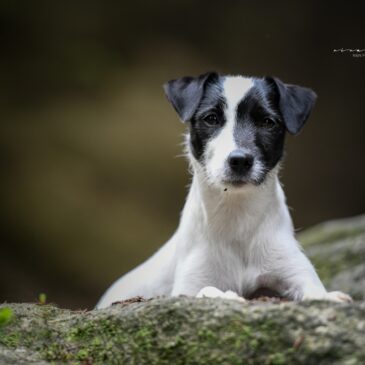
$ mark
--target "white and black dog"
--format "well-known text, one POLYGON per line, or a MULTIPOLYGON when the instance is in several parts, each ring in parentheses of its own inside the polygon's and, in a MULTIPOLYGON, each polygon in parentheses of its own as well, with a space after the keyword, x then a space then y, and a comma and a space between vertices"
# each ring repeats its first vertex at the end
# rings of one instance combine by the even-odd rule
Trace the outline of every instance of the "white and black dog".
POLYGON ((152 297, 163 295, 183 295, 203 297, 221 297, 242 300, 252 297, 262 290, 276 293, 280 296, 294 300, 319 299, 343 302, 352 301, 349 296, 341 292, 327 292, 312 265, 303 252, 295 238, 292 222, 278 177, 279 164, 282 157, 286 131, 294 135, 300 131, 308 118, 316 99, 316 94, 308 88, 285 84, 278 79, 270 77, 260 78, 236 76, 222 76, 215 73, 207 73, 198 77, 184 77, 164 84, 165 93, 182 121, 187 122, 186 148, 193 175, 190 189, 178 229, 169 241, 148 260, 115 282, 102 297, 97 306, 103 308, 114 302, 135 296, 152 297))

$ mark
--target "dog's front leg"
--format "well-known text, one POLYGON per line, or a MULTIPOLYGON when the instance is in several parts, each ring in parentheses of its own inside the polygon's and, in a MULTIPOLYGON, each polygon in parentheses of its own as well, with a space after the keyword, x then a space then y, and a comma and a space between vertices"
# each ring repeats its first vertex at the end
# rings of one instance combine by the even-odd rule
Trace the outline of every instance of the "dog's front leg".
POLYGON ((283 279, 284 284, 286 288, 284 296, 294 300, 324 300, 340 302, 351 302, 352 300, 350 296, 339 291, 327 292, 310 261, 299 248, 293 251, 282 261, 282 265, 279 276, 283 279))

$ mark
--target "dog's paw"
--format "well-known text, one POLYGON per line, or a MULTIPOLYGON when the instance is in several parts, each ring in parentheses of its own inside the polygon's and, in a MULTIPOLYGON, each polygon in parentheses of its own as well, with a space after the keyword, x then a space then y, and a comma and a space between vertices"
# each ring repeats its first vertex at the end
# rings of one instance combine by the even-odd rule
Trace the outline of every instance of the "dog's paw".
POLYGON ((351 302, 353 301, 352 298, 348 295, 340 291, 333 291, 327 293, 325 298, 323 299, 336 302, 351 302))
POLYGON ((212 286, 208 286, 201 289, 196 296, 198 298, 203 298, 205 297, 212 298, 220 297, 225 293, 220 290, 212 286))
POLYGON ((323 294, 319 295, 307 295, 302 299, 305 300, 320 300, 345 303, 343 302, 353 302, 352 298, 348 295, 342 292, 338 291, 333 291, 331 292, 327 292, 323 294))
POLYGON ((223 293, 224 294, 223 298, 227 299, 236 300, 241 302, 245 302, 246 300, 242 297, 240 296, 235 292, 229 290, 223 293))
POLYGON ((245 299, 234 292, 229 290, 225 292, 222 291, 216 288, 211 286, 208 286, 201 289, 196 296, 198 298, 221 298, 225 299, 236 300, 241 302, 245 302, 245 299))

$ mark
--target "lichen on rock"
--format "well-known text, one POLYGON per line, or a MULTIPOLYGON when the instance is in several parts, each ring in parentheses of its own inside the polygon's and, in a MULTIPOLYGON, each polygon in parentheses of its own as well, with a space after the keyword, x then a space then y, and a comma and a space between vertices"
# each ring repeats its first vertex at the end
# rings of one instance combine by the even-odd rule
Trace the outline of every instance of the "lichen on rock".
POLYGON ((365 303, 345 304, 332 304, 324 302, 290 303, 242 303, 219 299, 179 298, 157 298, 146 302, 127 304, 119 304, 107 309, 87 312, 71 312, 48 305, 24 304, 10 304, 14 314, 12 322, 0 329, 0 364, 22 363, 42 363, 129 364, 341 364, 362 364, 365 360, 365 303))

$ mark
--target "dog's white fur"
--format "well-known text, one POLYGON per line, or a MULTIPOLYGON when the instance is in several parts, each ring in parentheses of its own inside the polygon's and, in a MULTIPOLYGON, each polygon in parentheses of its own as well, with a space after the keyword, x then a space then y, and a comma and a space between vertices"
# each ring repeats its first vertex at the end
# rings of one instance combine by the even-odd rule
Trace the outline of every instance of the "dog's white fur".
MULTIPOLYGON (((310 262, 304 254, 295 238, 293 226, 278 177, 279 165, 269 172, 264 182, 260 186, 248 185, 241 187, 224 186, 224 162, 230 152, 237 148, 233 136, 235 107, 252 85, 251 79, 240 77, 227 77, 224 86, 225 97, 228 102, 225 116, 227 121, 222 131, 208 144, 205 156, 205 169, 188 153, 193 173, 193 179, 178 229, 171 239, 148 260, 115 282, 99 301, 97 308, 103 308, 114 302, 135 296, 152 297, 162 295, 180 295, 218 297, 243 300, 238 294, 251 293, 260 287, 268 287, 294 300, 317 299, 340 301, 351 301, 350 297, 340 292, 327 292, 310 262)), ((257 162, 253 167, 253 173, 262 168, 257 162)))

